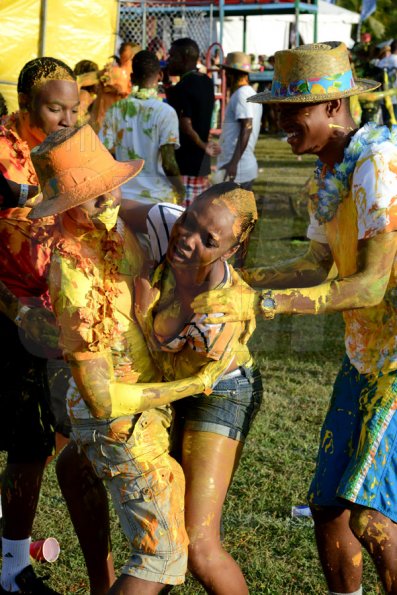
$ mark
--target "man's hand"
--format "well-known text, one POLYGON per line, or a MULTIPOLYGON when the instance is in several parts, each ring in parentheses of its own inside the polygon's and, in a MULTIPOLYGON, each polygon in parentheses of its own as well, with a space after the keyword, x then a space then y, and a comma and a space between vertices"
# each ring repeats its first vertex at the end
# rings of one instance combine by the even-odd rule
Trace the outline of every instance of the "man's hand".
POLYGON ((250 320, 256 316, 259 312, 260 295, 256 293, 253 289, 247 286, 240 285, 229 288, 209 291, 198 295, 192 303, 192 307, 195 313, 203 315, 208 314, 205 322, 212 324, 220 324, 218 323, 245 321, 250 320), (215 313, 219 315, 215 317, 210 316, 215 313), (219 313, 224 315, 220 318, 219 313))
POLYGON ((205 148, 205 153, 212 157, 218 156, 222 151, 222 150, 219 144, 213 141, 210 141, 206 143, 205 148))
POLYGON ((21 319, 19 326, 26 334, 31 339, 40 344, 44 344, 53 349, 58 348, 59 332, 55 322, 55 318, 53 314, 43 308, 29 308, 21 319))
POLYGON ((233 182, 237 175, 237 163, 236 163, 232 160, 228 163, 223 165, 220 169, 221 170, 225 170, 225 179, 229 178, 233 182))

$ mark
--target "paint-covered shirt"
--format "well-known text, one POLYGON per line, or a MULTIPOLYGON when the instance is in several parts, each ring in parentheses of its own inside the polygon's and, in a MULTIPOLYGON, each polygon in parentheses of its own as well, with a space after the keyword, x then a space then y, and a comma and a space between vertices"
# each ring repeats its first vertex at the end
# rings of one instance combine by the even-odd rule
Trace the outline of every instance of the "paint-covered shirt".
POLYGON ((30 208, 12 208, 0 212, 0 279, 14 295, 18 297, 22 302, 31 307, 37 307, 42 306, 50 308, 50 303, 47 283, 54 227, 53 217, 34 221, 27 218, 30 208))
MULTIPOLYGON (((324 225, 320 225, 314 217, 314 209, 310 208, 310 224, 308 230, 308 237, 313 240, 329 244, 340 278, 353 274, 357 267, 357 241, 374 237, 378 234, 397 230, 397 147, 388 140, 378 144, 370 145, 360 157, 352 174, 350 195, 342 201, 334 218, 324 225)), ((376 373, 397 369, 397 257, 393 265, 386 293, 381 303, 376 306, 344 311, 343 315, 346 325, 345 338, 346 350, 351 362, 360 373, 376 373)))
MULTIPOLYGON (((53 225, 53 217, 42 220, 32 221, 27 218, 30 208, 10 208, 0 212, 0 280, 5 283, 9 290, 26 304, 32 307, 44 305, 49 308, 49 297, 46 279, 49 267, 53 225)), ((18 113, 3 117, 0 123, 0 170, 4 177, 20 184, 29 184, 38 185, 38 180, 30 155, 28 143, 19 136, 17 129, 18 113)), ((0 209, 2 204, 2 198, 0 194, 0 209)))
MULTIPOLYGON (((109 382, 113 373, 115 379, 128 383, 157 381, 161 378, 154 365, 142 334, 132 315, 134 289, 133 283, 141 268, 143 259, 142 252, 137 241, 119 218, 116 230, 108 232, 94 229, 79 229, 67 212, 62 218, 62 235, 57 240, 51 263, 49 286, 54 309, 61 331, 60 344, 66 358, 73 363, 89 359, 95 367, 96 358, 102 358, 111 355, 112 373, 103 377, 103 383, 109 382)), ((90 411, 78 391, 69 391, 68 406, 71 419, 92 418, 90 411)))
MULTIPOLYGON (((8 179, 20 184, 25 184, 38 185, 38 180, 30 156, 30 150, 27 142, 20 137, 17 130, 18 112, 4 117, 0 121, 0 172, 8 179)), ((0 209, 3 202, 3 198, 0 194, 0 209)))
MULTIPOLYGON (((148 216, 148 229, 153 253, 158 255, 160 263, 155 270, 151 280, 152 294, 152 302, 140 299, 145 293, 143 289, 137 293, 136 315, 145 333, 154 358, 163 371, 167 380, 179 380, 193 375, 206 364, 215 360, 225 360, 225 373, 234 357, 233 368, 243 365, 250 365, 251 359, 248 347, 242 339, 246 324, 240 322, 212 324, 204 322, 206 316, 193 314, 189 321, 184 324, 175 335, 165 341, 156 336, 153 326, 155 316, 173 316, 171 311, 176 302, 172 299, 170 307, 162 308, 162 304, 169 303, 175 288, 175 281, 170 268, 166 265, 165 258, 172 226, 183 211, 181 207, 164 203, 157 205, 150 210, 148 216)), ((219 287, 232 287, 245 282, 231 275, 232 268, 225 262, 225 276, 219 287)))
POLYGON ((173 202, 173 188, 165 174, 162 166, 160 148, 165 145, 174 145, 177 149, 179 145, 178 119, 174 109, 157 98, 139 99, 131 95, 126 98, 115 103, 107 112, 99 136, 107 148, 115 153, 116 160, 125 161, 136 159, 144 159, 145 163, 143 169, 139 175, 122 186, 123 197, 147 203, 154 203, 166 200, 173 202))

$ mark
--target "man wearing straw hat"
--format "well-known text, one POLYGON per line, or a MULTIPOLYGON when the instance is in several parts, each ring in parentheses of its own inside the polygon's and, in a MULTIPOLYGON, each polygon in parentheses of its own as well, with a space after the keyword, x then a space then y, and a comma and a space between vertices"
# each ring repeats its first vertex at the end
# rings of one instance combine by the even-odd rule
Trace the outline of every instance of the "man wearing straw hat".
POLYGON ((58 215, 59 229, 54 241, 49 282, 52 304, 61 332, 60 341, 65 357, 71 366, 74 382, 69 389, 67 399, 73 439, 92 464, 98 477, 104 480, 108 486, 123 529, 131 545, 131 556, 109 593, 126 595, 134 593, 157 594, 166 585, 183 583, 187 560, 187 537, 184 526, 184 480, 182 469, 168 454, 171 412, 169 407, 157 407, 139 415, 126 415, 111 394, 111 384, 155 381, 162 379, 151 358, 143 336, 131 315, 134 279, 142 267, 143 255, 137 241, 117 217, 121 197, 119 186, 138 174, 144 161, 116 162, 89 126, 77 129, 66 129, 52 134, 31 153, 44 198, 28 215, 33 219, 58 215))
POLYGON ((276 53, 274 78, 271 90, 253 96, 249 101, 278 104, 281 125, 295 154, 316 154, 319 158, 315 173, 317 191, 310 199, 309 249, 306 255, 291 262, 254 271, 246 277, 251 284, 272 289, 257 293, 248 290, 238 296, 224 291, 196 298, 196 312, 224 311, 226 320, 258 314, 270 319, 279 314, 317 314, 342 311, 346 326, 345 339, 346 355, 335 383, 331 402, 322 430, 316 471, 309 492, 319 554, 330 593, 361 595, 362 559, 361 545, 365 547, 374 562, 386 593, 397 593, 397 365, 397 132, 370 123, 357 131, 349 110, 349 97, 374 89, 379 85, 373 81, 353 79, 346 45, 338 41, 304 46, 276 53), (329 275, 332 265, 336 265, 337 275, 329 275))

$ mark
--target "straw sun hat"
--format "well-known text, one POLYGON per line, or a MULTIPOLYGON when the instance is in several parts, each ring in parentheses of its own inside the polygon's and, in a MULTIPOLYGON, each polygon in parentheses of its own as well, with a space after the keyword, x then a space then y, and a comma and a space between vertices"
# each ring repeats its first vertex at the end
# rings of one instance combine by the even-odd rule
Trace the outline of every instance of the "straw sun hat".
POLYGON ((227 54, 225 61, 221 66, 224 68, 238 71, 247 73, 251 72, 251 61, 250 56, 240 51, 232 52, 227 54))
POLYGON ((271 89, 250 97, 247 101, 259 103, 282 103, 286 102, 315 103, 361 94, 378 88, 380 83, 372 80, 362 79, 354 79, 346 45, 341 42, 325 42, 300 46, 295 49, 279 51, 275 53, 275 63, 273 80, 271 89))
POLYGON ((116 161, 102 143, 88 124, 79 128, 65 128, 49 135, 45 141, 31 151, 31 158, 37 174, 44 199, 30 211, 29 218, 34 219, 55 215, 82 204, 96 197, 113 190, 137 175, 142 169, 144 161, 140 160, 125 162, 116 161))

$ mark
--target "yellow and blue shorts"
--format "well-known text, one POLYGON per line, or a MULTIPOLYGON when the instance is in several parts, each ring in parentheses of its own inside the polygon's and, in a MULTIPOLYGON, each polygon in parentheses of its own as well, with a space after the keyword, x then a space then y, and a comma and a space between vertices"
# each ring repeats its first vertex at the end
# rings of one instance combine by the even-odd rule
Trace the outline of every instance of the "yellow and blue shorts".
POLYGON ((310 504, 321 506, 337 506, 346 507, 346 501, 379 511, 396 523, 397 520, 397 371, 376 376, 360 374, 346 356, 335 383, 330 405, 322 429, 316 470, 309 492, 310 504))

